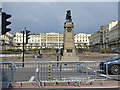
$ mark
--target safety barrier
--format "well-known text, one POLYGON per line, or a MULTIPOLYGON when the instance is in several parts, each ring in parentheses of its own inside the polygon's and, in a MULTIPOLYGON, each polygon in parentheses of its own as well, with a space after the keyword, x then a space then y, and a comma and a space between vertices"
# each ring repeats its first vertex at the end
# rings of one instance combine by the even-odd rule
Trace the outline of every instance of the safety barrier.
MULTIPOLYGON (((76 81, 74 82, 87 81, 94 81, 99 80, 103 81, 107 79, 107 78, 108 77, 103 77, 103 69, 102 71, 99 67, 100 62, 88 61, 77 61, 79 62, 72 61, 68 62, 70 61, 59 61, 61 62, 56 61, 52 61, 50 62, 38 62, 37 65, 38 72, 35 72, 37 76, 36 77, 37 80, 41 82, 58 82, 60 81, 65 82, 63 81, 67 82, 76 81)), ((108 72, 107 68, 107 64, 106 67, 106 72, 105 70, 106 74, 105 75, 107 76, 108 75, 107 70, 108 72)))
POLYGON ((21 54, 0 54, 0 57, 12 57, 10 56, 15 57, 13 56, 17 57, 15 56, 21 56, 21 54))
POLYGON ((4 84, 3 87, 4 88, 8 88, 10 83, 12 83, 14 80, 14 70, 15 70, 12 63, 8 62, 3 62, 1 63, 0 64, 0 70, 1 74, 0 72, 1 75, 0 76, 3 76, 1 77, 2 81, 1 79, 2 83, 1 81, 0 84, 4 84))
POLYGON ((102 81, 102 85, 103 84, 105 83, 103 81, 107 79, 108 75, 108 67, 107 63, 106 66, 102 71, 100 68, 100 62, 90 61, 42 61, 40 62, 24 62, 24 68, 22 62, 8 63, 1 63, 2 65, 3 73, 2 77, 3 79, 2 81, 10 82, 15 83, 19 83, 19 87, 21 87, 23 82, 32 82, 30 83, 34 82, 38 82, 39 84, 39 86, 44 86, 44 83, 49 82, 53 82, 57 83, 62 82, 67 82, 67 85, 69 85, 69 82, 79 82, 79 86, 82 81, 88 81, 92 83, 92 81, 102 81), (105 76, 107 77, 104 77, 105 76))

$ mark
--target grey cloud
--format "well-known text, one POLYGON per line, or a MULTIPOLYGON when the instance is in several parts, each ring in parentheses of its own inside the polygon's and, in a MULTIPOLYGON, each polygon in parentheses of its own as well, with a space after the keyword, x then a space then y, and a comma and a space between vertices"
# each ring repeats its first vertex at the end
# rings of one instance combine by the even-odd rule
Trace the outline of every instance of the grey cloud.
POLYGON ((52 32, 58 32, 63 33, 64 31, 63 25, 64 25, 66 10, 71 9, 72 13, 72 17, 75 27, 75 33, 85 32, 86 33, 90 33, 94 32, 98 30, 100 26, 108 23, 113 20, 117 20, 118 15, 117 8, 117 3, 81 3, 83 2, 75 3, 74 2, 68 3, 56 3, 58 2, 50 3, 51 2, 43 3, 29 3, 31 2, 23 3, 17 3, 8 2, 3 3, 3 10, 13 15, 12 16, 11 20, 12 22, 11 28, 12 26, 12 32, 20 31, 25 27, 26 27, 33 32, 41 33, 52 32))

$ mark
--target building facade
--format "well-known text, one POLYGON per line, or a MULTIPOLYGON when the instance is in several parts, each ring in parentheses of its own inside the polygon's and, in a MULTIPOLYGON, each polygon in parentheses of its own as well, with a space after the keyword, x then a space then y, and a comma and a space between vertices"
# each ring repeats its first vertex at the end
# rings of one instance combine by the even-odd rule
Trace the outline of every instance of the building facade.
POLYGON ((113 26, 109 32, 109 45, 108 45, 110 49, 114 50, 112 49, 114 49, 118 50, 116 49, 120 49, 120 29, 118 24, 117 23, 114 27, 113 26))
MULTIPOLYGON (((40 33, 42 34, 31 34, 29 37, 31 38, 28 40, 28 44, 25 44, 25 48, 59 48, 59 49, 63 48, 63 42, 64 34, 56 33, 42 33, 44 34, 40 33)), ((80 33, 78 35, 77 33, 74 37, 75 44, 76 48, 88 48, 89 46, 89 41, 88 36, 89 38, 90 34, 80 33)), ((16 49, 22 49, 23 43, 23 35, 24 34, 20 33, 17 32, 13 40, 14 41, 14 45, 16 49)), ((26 33, 24 36, 24 43, 26 43, 26 33)))
POLYGON ((110 22, 109 24, 101 26, 99 30, 91 35, 90 39, 89 37, 90 43, 90 48, 93 49, 103 50, 106 49, 118 49, 118 48, 120 44, 119 45, 120 39, 120 31, 118 23, 118 21, 112 21, 114 22, 110 22))
POLYGON ((89 47, 89 38, 91 35, 92 34, 79 33, 80 34, 75 34, 74 39, 75 44, 76 48, 84 48, 88 49, 89 47))
MULTIPOLYGON (((28 40, 28 44, 25 44, 25 48, 62 48, 63 46, 63 34, 55 33, 47 33, 43 34, 31 34, 29 37, 31 38, 28 40)), ((20 33, 17 32, 14 38, 14 42, 15 48, 17 48, 22 49, 23 41, 23 35, 24 34, 20 33)), ((24 36, 24 43, 26 43, 26 33, 24 36)))
POLYGON ((13 41, 13 37, 14 35, 8 32, 6 34, 2 35, 0 35, 0 49, 5 49, 14 48, 13 41))
POLYGON ((101 43, 101 35, 100 30, 96 32, 91 34, 91 36, 89 38, 89 46, 91 50, 97 50, 101 49, 100 45, 101 45, 100 41, 101 43))
MULTIPOLYGON (((26 44, 26 34, 24 34, 24 37, 25 48, 40 48, 40 46, 41 40, 40 42, 41 39, 40 34, 31 34, 29 37, 31 38, 28 40, 29 44, 26 44)), ((14 42, 14 44, 15 48, 20 49, 22 49, 23 43, 23 34, 21 33, 19 33, 17 32, 13 40, 14 42)))

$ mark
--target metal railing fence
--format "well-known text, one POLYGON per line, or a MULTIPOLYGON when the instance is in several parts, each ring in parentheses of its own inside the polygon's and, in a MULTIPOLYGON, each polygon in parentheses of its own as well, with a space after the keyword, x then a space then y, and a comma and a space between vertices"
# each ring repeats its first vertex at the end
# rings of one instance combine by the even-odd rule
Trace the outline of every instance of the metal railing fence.
POLYGON ((9 82, 13 83, 18 82, 40 82, 38 83, 45 82, 73 82, 90 81, 103 81, 107 79, 108 75, 108 67, 107 63, 106 66, 104 68, 100 69, 100 63, 102 62, 88 61, 42 61, 40 62, 24 62, 24 67, 22 66, 23 64, 22 62, 6 63, 0 63, 2 70, 2 82, 9 82))
POLYGON ((52 82, 67 81, 91 81, 102 80, 106 80, 108 75, 107 70, 108 72, 107 64, 105 70, 106 71, 101 70, 99 66, 100 64, 100 62, 88 61, 77 61, 79 62, 73 61, 59 61, 61 62, 55 61, 51 61, 49 62, 37 62, 37 66, 36 68, 37 72, 35 72, 36 77, 35 75, 37 81, 44 82, 52 82), (103 77, 103 74, 107 76, 105 77, 103 77), (107 73, 104 73, 105 72, 107 73))

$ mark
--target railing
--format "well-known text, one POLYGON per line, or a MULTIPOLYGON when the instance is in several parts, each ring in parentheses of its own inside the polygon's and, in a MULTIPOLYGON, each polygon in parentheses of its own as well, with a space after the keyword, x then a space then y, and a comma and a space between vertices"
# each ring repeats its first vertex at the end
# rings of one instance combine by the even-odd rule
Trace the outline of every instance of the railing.
POLYGON ((4 88, 8 88, 10 83, 12 83, 14 80, 14 70, 15 70, 12 63, 8 62, 4 62, 0 63, 0 70, 1 74, 0 72, 1 76, 0 74, 2 81, 1 79, 2 83, 1 81, 0 84, 3 84, 2 88, 3 87, 4 88))
POLYGON ((21 54, 0 54, 0 57, 10 57, 13 56, 11 57, 17 56, 21 56, 21 54))
MULTIPOLYGON (((100 62, 90 61, 43 61, 39 62, 24 62, 24 67, 22 66, 23 64, 22 62, 8 63, 1 63, 2 73, 3 82, 15 83, 19 83, 20 84, 19 86, 21 87, 21 83, 24 82, 30 82, 28 83, 36 82, 41 83, 39 84, 40 86, 42 82, 43 83, 48 82, 53 82, 57 83, 62 82, 68 82, 66 83, 73 82, 79 82, 79 86, 82 81, 91 81, 89 82, 96 81, 102 81, 102 82, 107 79, 108 75, 108 67, 107 63, 106 66, 100 69, 100 62)), ((45 85, 43 84, 42 84, 43 86, 45 85)))

